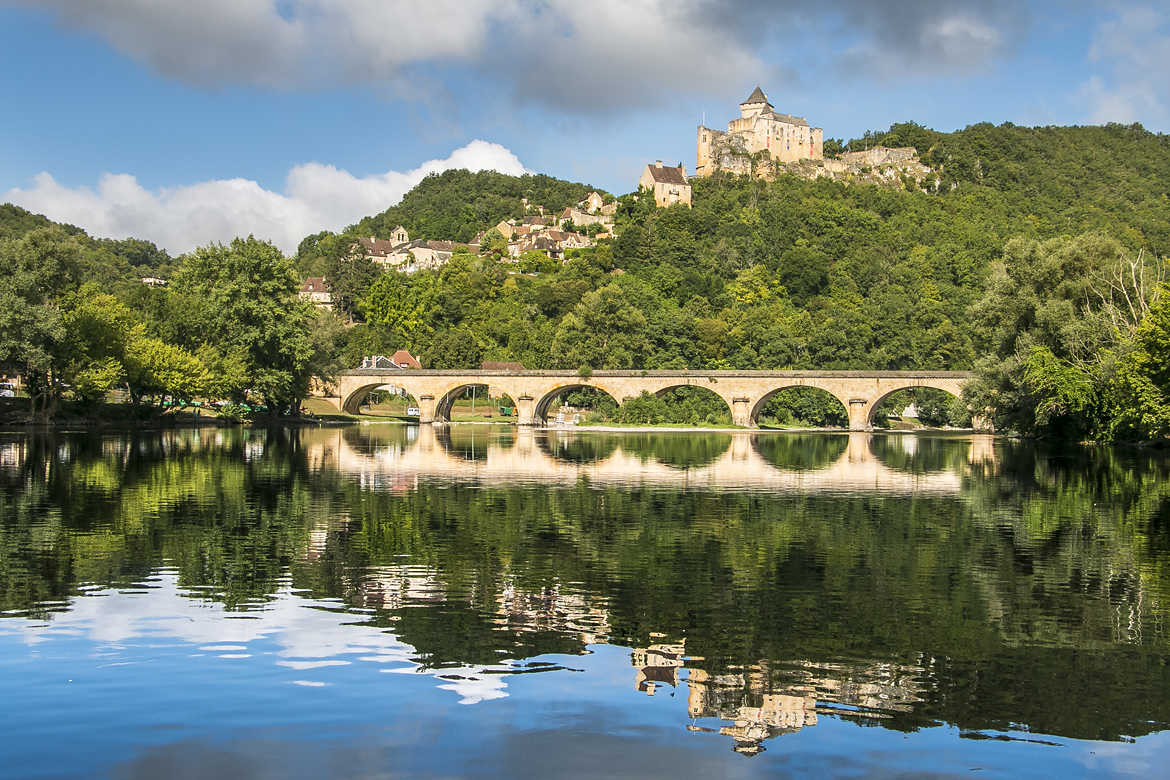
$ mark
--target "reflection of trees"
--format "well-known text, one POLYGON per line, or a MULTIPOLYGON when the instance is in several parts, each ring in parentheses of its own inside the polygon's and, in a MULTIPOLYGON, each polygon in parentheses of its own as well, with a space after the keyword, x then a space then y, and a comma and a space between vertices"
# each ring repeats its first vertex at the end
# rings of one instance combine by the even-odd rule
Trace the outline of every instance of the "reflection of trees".
POLYGON ((895 434, 891 435, 876 435, 870 438, 870 448, 874 456, 885 465, 892 469, 916 474, 949 471, 962 473, 968 462, 971 439, 958 437, 895 434))
POLYGON ((383 425, 358 425, 346 426, 340 429, 340 434, 348 445, 356 452, 371 455, 379 451, 388 449, 399 451, 408 445, 410 441, 410 425, 385 424, 383 425))
POLYGON ((701 468, 715 462, 726 453, 731 444, 732 435, 724 433, 688 433, 682 434, 664 434, 642 433, 624 435, 621 440, 622 449, 644 461, 652 458, 668 466, 681 469, 701 468))
POLYGON ((495 432, 482 426, 470 425, 445 425, 436 427, 435 433, 436 439, 444 450, 452 456, 469 461, 487 461, 489 445, 497 445, 498 436, 495 432))
POLYGON ((589 463, 603 460, 611 456, 622 439, 618 435, 596 434, 581 434, 573 432, 551 431, 536 432, 536 441, 541 450, 553 458, 571 463, 589 463))
POLYGON ((762 434, 753 437, 752 442, 755 449, 764 460, 781 470, 817 470, 826 468, 835 462, 844 454, 849 443, 849 434, 800 434, 766 435, 762 434))
MULTIPOLYGON (((179 432, 125 437, 30 437, 18 458, 0 461, 0 608, 37 611, 76 592, 80 584, 124 585, 142 581, 160 566, 172 566, 190 593, 240 609, 269 596, 291 575, 294 589, 376 610, 371 620, 391 626, 432 665, 580 650, 589 637, 611 636, 622 645, 647 647, 652 631, 686 639, 687 655, 704 657, 703 670, 713 676, 743 674, 748 667, 772 670, 750 695, 791 695, 795 684, 779 667, 788 658, 821 666, 843 657, 922 668, 920 702, 882 723, 912 729, 931 717, 969 728, 1006 728, 1015 721, 1038 731, 1088 737, 1146 733, 1170 721, 1167 604, 1170 594, 1167 461, 1156 454, 1085 448, 1067 457, 1005 442, 992 463, 965 466, 963 496, 726 493, 699 489, 543 487, 422 481, 403 493, 369 491, 336 470, 313 467, 296 430, 179 432)), ((368 450, 391 446, 404 429, 353 433, 368 450)), ((809 461, 831 460, 834 436, 801 436, 819 451, 809 461)), ((596 447, 608 437, 550 434, 560 443, 596 447)), ((800 460, 776 444, 776 459, 800 460)), ((764 707, 758 696, 735 706, 764 707)))

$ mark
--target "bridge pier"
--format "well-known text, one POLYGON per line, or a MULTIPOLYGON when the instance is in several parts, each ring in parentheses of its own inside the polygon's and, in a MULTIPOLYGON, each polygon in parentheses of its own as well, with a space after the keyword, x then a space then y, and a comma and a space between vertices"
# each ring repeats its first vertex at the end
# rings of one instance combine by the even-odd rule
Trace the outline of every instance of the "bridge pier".
POLYGON ((521 426, 534 426, 537 422, 535 418, 536 402, 532 395, 525 394, 521 394, 513 398, 516 404, 517 424, 521 426))
POLYGON ((752 399, 745 397, 734 397, 730 403, 733 424, 737 426, 746 427, 756 427, 751 418, 752 406, 753 406, 752 399))
POLYGON ((436 421, 437 406, 438 402, 433 395, 427 394, 422 394, 416 398, 418 399, 420 415, 419 420, 420 424, 428 424, 436 421))
POLYGON ((868 399, 860 398, 850 398, 847 405, 848 415, 848 428, 850 431, 861 432, 868 431, 872 429, 870 418, 871 407, 872 405, 868 399))

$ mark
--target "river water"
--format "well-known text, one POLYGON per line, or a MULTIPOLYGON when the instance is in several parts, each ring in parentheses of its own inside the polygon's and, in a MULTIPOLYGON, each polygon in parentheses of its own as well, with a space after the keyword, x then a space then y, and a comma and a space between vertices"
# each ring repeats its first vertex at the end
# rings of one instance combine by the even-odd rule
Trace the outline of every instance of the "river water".
POLYGON ((601 433, 518 430, 503 427, 366 425, 347 428, 177 431, 131 434, 0 435, 0 775, 18 777, 421 777, 482 776, 749 777, 778 775, 1164 775, 1170 752, 1170 458, 1156 453, 1092 448, 1050 453, 1032 444, 980 436, 751 433, 601 433))

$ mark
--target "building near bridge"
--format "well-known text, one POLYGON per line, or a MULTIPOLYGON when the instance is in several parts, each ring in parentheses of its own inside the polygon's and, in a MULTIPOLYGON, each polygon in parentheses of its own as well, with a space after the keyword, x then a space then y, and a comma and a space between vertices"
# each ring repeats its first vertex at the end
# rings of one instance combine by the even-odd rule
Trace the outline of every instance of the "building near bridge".
POLYGON ((421 362, 405 349, 398 349, 390 356, 378 355, 363 357, 360 368, 365 369, 421 369, 421 362))
POLYGON ((823 159, 823 129, 812 127, 805 118, 775 111, 764 92, 758 86, 740 106, 741 117, 729 122, 727 132, 700 125, 697 130, 696 176, 708 176, 721 169, 736 174, 751 174, 750 156, 763 152, 774 162, 782 163, 823 159))

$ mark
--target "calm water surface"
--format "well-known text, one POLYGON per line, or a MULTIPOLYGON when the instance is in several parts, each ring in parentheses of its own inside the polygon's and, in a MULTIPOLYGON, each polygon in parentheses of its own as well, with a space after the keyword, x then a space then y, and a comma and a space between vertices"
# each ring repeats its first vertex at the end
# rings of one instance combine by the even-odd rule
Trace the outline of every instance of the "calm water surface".
POLYGON ((989 437, 775 434, 618 434, 523 431, 487 426, 378 426, 302 430, 208 430, 108 436, 0 434, 0 775, 18 777, 618 776, 749 777, 783 774, 1117 775, 1164 776, 1170 746, 1170 460, 1159 454, 1102 449, 1055 452, 989 437))

